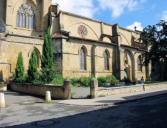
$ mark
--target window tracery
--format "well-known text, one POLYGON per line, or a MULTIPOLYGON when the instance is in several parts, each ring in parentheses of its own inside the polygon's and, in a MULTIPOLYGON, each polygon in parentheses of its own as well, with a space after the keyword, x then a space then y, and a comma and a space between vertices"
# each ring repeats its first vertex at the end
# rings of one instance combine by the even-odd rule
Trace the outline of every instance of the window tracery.
POLYGON ((29 4, 25 3, 26 4, 22 4, 19 8, 17 12, 17 15, 16 20, 17 18, 16 22, 16 26, 19 27, 30 29, 34 29, 35 27, 35 16, 34 12, 32 8, 29 4))

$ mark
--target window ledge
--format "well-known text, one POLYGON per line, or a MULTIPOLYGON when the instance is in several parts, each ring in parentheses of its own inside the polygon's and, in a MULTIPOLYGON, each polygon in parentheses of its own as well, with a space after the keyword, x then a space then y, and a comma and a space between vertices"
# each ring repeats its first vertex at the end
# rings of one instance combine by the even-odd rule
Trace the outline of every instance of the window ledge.
POLYGON ((34 31, 34 29, 25 28, 19 27, 15 27, 15 29, 24 30, 30 31, 34 31))
POLYGON ((87 72, 87 70, 79 70, 82 72, 87 72))

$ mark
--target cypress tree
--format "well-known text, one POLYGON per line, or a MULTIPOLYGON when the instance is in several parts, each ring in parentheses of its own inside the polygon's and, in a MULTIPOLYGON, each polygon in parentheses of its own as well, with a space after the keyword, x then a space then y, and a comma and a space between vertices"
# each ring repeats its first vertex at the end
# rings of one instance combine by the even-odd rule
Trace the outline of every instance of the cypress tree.
POLYGON ((15 78, 16 82, 24 82, 24 70, 23 59, 21 51, 18 55, 17 64, 16 63, 15 74, 15 78))
POLYGON ((54 76, 53 60, 53 53, 52 42, 52 38, 50 33, 50 29, 47 30, 49 31, 45 34, 44 39, 44 41, 42 53, 42 65, 41 63, 42 71, 42 80, 47 83, 51 82, 53 80, 54 76))
POLYGON ((29 82, 33 82, 37 80, 38 80, 39 76, 37 68, 38 68, 37 60, 37 56, 35 51, 33 51, 30 58, 29 62, 28 73, 28 80, 29 82))

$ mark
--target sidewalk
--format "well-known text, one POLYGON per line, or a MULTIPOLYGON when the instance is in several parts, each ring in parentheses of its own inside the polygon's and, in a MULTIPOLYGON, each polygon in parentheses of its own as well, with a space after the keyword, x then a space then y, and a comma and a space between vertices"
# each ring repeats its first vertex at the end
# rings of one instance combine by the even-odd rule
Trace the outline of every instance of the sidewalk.
POLYGON ((154 90, 150 91, 140 92, 125 94, 114 95, 106 97, 101 97, 100 99, 100 97, 93 99, 74 99, 66 100, 56 101, 57 103, 73 105, 77 105, 94 106, 112 106, 118 104, 129 102, 135 101, 141 99, 149 97, 151 97, 159 95, 166 94, 167 92, 167 88, 165 89, 154 90))

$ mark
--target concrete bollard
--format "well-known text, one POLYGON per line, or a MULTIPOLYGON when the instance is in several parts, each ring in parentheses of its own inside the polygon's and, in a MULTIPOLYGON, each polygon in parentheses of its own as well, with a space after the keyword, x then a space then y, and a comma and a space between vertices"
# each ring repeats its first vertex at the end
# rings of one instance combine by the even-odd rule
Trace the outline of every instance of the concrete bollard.
POLYGON ((90 97, 91 99, 96 98, 96 92, 98 88, 98 80, 94 78, 95 79, 91 79, 90 92, 90 97))
POLYGON ((0 108, 5 108, 5 98, 4 93, 0 93, 0 108))
POLYGON ((46 91, 45 99, 47 102, 51 102, 51 92, 50 91, 46 91))

